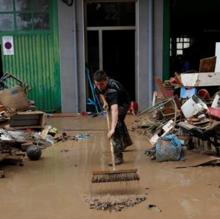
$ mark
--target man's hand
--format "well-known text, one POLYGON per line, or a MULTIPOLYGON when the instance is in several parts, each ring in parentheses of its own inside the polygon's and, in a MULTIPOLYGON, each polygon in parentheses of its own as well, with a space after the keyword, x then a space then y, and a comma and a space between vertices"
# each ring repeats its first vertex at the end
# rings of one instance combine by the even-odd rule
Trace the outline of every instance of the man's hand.
POLYGON ((103 107, 104 111, 108 111, 109 107, 106 101, 103 105, 103 107))
POLYGON ((108 111, 109 107, 107 102, 103 94, 98 95, 100 96, 101 101, 103 105, 102 108, 103 106, 104 111, 108 111))
POLYGON ((114 128, 113 130, 112 128, 108 133, 107 135, 109 139, 112 137, 115 132, 114 128))

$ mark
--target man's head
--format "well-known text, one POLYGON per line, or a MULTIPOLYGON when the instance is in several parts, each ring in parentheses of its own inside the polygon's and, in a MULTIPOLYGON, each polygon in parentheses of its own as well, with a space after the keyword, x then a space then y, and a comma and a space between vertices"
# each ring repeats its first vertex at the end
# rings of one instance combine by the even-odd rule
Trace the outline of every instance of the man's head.
POLYGON ((95 85, 99 90, 104 91, 106 89, 108 82, 108 77, 106 73, 107 72, 101 71, 103 70, 99 70, 95 72, 93 77, 95 85))

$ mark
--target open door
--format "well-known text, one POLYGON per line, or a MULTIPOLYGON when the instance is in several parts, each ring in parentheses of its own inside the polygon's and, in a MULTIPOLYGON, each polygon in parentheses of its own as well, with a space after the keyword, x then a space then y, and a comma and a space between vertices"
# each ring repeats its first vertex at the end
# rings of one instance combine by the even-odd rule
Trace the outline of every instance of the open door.
POLYGON ((86 48, 86 55, 87 53, 86 61, 92 75, 96 70, 101 69, 107 72, 110 77, 117 80, 123 84, 128 91, 132 100, 135 100, 135 1, 117 1, 105 2, 89 1, 86 5, 86 41, 87 39, 86 48))

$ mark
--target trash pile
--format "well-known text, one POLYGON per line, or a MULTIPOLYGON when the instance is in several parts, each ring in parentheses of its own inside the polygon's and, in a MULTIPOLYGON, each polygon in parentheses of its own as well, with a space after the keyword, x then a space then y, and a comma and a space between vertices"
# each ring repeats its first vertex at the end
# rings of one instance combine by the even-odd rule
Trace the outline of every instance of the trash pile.
POLYGON ((130 130, 147 137, 152 146, 153 147, 145 151, 145 154, 158 161, 177 160, 183 159, 184 155, 184 148, 189 149, 195 149, 201 152, 208 152, 220 157, 220 83, 220 77, 219 73, 209 72, 203 73, 190 73, 177 75, 169 80, 163 82, 157 78, 156 83, 159 89, 154 92, 153 101, 152 105, 140 113, 135 121, 130 128, 130 130))
MULTIPOLYGON (((53 144, 54 140, 51 126, 46 125, 46 121, 47 117, 45 113, 41 111, 37 111, 33 101, 28 100, 27 93, 30 89, 28 85, 21 81, 11 74, 7 73, 0 78, 0 147, 0 165, 6 161, 12 161, 16 162, 21 165, 23 165, 23 161, 26 154, 30 160, 37 160, 41 158, 42 150, 53 144), (7 87, 12 84, 16 84, 9 88, 7 87), (9 79, 13 79, 13 81, 9 81, 9 79)), ((4 177, 4 172, 1 168, 0 177, 4 177)))

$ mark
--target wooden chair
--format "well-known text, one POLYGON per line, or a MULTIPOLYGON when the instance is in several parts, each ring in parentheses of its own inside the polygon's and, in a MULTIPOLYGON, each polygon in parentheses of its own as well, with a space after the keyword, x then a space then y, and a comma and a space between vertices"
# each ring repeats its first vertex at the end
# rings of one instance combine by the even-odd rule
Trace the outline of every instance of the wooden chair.
POLYGON ((209 57, 201 59, 200 60, 199 68, 199 72, 213 72, 215 71, 216 59, 218 57, 214 56, 213 57, 209 57))

